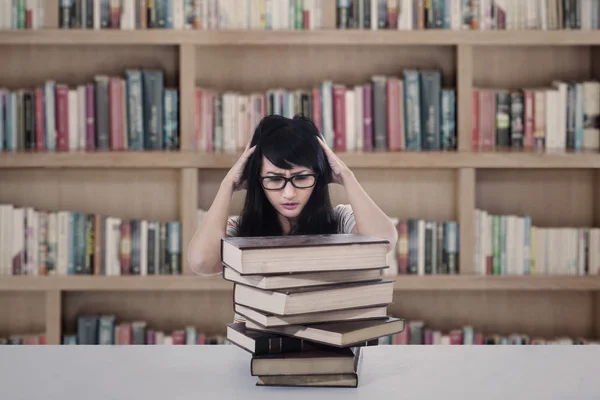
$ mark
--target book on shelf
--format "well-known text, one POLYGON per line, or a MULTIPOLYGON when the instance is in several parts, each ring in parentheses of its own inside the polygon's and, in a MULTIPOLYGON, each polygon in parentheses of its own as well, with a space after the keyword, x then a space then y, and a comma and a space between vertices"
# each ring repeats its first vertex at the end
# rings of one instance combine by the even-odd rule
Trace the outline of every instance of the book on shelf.
POLYGON ((443 86, 441 72, 437 70, 406 69, 395 76, 374 75, 365 83, 343 84, 330 80, 325 80, 308 88, 269 88, 263 92, 242 92, 234 90, 220 91, 207 85, 199 85, 195 91, 194 127, 195 148, 204 151, 238 151, 244 148, 251 136, 254 128, 264 116, 275 114, 291 118, 298 113, 310 118, 323 135, 325 140, 334 151, 384 151, 457 150, 456 115, 456 89, 443 86))
POLYGON ((22 0, 18 1, 14 0, 0 0, 0 32, 4 30, 38 30, 44 28, 45 18, 45 4, 47 0, 22 0))
POLYGON ((257 385, 291 386, 337 386, 356 387, 358 383, 358 365, 361 347, 378 344, 378 338, 397 333, 404 329, 404 319, 387 316, 387 308, 393 301, 394 281, 382 278, 388 252, 386 240, 355 234, 333 235, 294 235, 278 237, 225 237, 221 239, 221 259, 224 270, 234 269, 237 277, 258 277, 258 281, 244 281, 237 279, 234 283, 233 302, 236 315, 234 323, 228 325, 228 340, 252 354, 250 375, 257 376, 257 385), (285 278, 287 288, 262 289, 257 287, 263 278, 285 278), (356 271, 378 270, 379 277, 365 276, 357 281, 356 271), (324 283, 335 272, 335 280, 324 283), (348 274, 348 280, 344 280, 344 273, 348 274))
POLYGON ((151 275, 180 275, 182 271, 182 238, 181 223, 177 221, 159 221, 134 218, 130 219, 85 212, 60 210, 54 211, 10 204, 0 204, 0 275, 57 276, 92 275, 96 276, 151 275))
POLYGON ((47 344, 46 335, 45 333, 14 333, 16 334, 0 335, 0 345, 43 345, 47 344))
POLYGON ((572 337, 565 335, 544 338, 540 335, 521 332, 501 333, 493 331, 485 332, 470 325, 456 326, 445 331, 435 328, 423 320, 415 319, 406 320, 406 328, 401 332, 383 337, 378 339, 378 345, 544 345, 565 344, 578 345, 599 344, 599 340, 582 337, 572 337))
POLYGON ((67 328, 67 332, 62 334, 62 344, 69 345, 206 345, 229 344, 223 334, 202 332, 196 326, 190 325, 170 331, 153 327, 146 321, 142 319, 131 320, 119 320, 115 314, 84 314, 78 316, 74 330, 67 328))
POLYGON ((574 227, 540 226, 533 223, 531 215, 498 214, 476 208, 475 217, 474 272, 481 275, 551 275, 580 276, 600 274, 600 228, 592 227, 574 227))
POLYGON ((74 85, 48 80, 44 84, 33 87, 9 90, 0 86, 0 151, 109 151, 174 150, 179 148, 179 95, 177 89, 165 87, 164 71, 152 69, 127 69, 123 76, 95 75, 91 82, 74 85))
POLYGON ((600 29, 597 10, 598 4, 596 0, 585 1, 577 0, 520 0, 516 1, 506 0, 396 0, 392 1, 382 0, 347 0, 336 2, 336 29, 404 30, 520 30, 555 30, 559 29, 580 30, 600 29))
POLYGON ((581 81, 554 80, 543 86, 514 89, 476 87, 473 91, 473 117, 472 140, 474 149, 490 150, 497 148, 544 151, 548 152, 559 151, 568 151, 600 150, 600 81, 594 79, 581 81))
POLYGON ((240 29, 265 30, 313 30, 322 27, 322 12, 323 2, 319 0, 261 2, 257 0, 181 0, 177 1, 169 0, 121 0, 117 1, 101 0, 73 0, 69 2, 59 1, 59 29, 104 29, 137 30, 141 29, 208 30, 240 29))

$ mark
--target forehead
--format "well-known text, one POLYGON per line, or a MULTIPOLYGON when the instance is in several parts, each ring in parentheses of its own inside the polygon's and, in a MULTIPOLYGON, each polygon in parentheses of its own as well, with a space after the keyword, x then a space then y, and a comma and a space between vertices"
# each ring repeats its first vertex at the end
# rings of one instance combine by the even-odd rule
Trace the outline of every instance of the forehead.
MULTIPOLYGON (((261 169, 263 173, 270 172, 285 174, 288 170, 283 169, 278 167, 273 164, 264 156, 262 156, 262 164, 261 169)), ((306 167, 292 164, 292 169, 288 172, 292 173, 306 170, 311 171, 313 169, 306 167)))

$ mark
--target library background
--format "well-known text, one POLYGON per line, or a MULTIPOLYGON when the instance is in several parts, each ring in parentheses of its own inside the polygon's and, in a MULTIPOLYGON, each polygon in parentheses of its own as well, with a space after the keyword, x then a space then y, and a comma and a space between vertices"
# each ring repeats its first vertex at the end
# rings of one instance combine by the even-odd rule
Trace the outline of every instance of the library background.
MULTIPOLYGON (((314 119, 332 148, 350 167, 368 193, 398 227, 399 240, 385 274, 395 279, 394 299, 387 314, 405 319, 408 325, 403 333, 381 339, 380 344, 595 344, 600 334, 600 155, 600 41, 598 1, 560 0, 140 0, 0 0, 0 342, 7 344, 225 344, 225 325, 233 320, 232 285, 221 277, 198 277, 186 266, 185 249, 229 168, 234 164, 258 120, 268 112, 291 116, 299 112, 314 119)), ((334 204, 348 203, 342 188, 331 186, 334 204)), ((230 214, 239 213, 244 193, 236 193, 230 214)))

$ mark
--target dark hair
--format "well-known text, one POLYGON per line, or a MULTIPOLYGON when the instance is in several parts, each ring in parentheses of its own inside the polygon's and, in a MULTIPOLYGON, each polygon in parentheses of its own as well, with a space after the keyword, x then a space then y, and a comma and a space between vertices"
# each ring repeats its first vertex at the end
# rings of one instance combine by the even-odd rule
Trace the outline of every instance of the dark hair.
POLYGON ((270 115, 263 118, 257 126, 251 140, 250 146, 256 146, 245 167, 242 178, 247 182, 247 191, 238 226, 238 236, 281 236, 282 228, 277 218, 278 214, 267 198, 259 181, 263 154, 273 165, 283 169, 291 169, 293 164, 313 169, 318 175, 316 183, 308 201, 298 217, 296 228, 289 234, 330 234, 337 233, 337 224, 334 220, 328 185, 331 181, 331 169, 325 154, 316 137, 322 136, 312 120, 299 114, 290 119, 279 115, 270 115))

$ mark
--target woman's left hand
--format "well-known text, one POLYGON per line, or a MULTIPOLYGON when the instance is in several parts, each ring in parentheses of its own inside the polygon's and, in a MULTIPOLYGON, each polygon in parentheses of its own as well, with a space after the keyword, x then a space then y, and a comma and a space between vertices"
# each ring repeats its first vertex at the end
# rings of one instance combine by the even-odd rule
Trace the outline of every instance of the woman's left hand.
POLYGON ((347 176, 351 173, 350 169, 346 166, 344 162, 331 150, 322 138, 318 135, 318 140, 325 153, 332 171, 332 182, 343 185, 344 179, 347 176))

